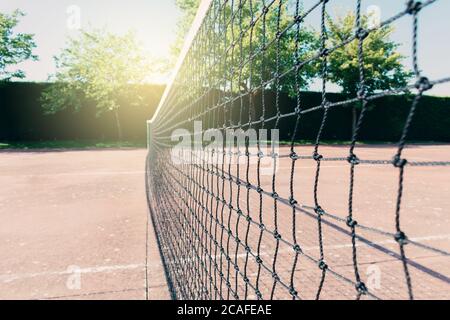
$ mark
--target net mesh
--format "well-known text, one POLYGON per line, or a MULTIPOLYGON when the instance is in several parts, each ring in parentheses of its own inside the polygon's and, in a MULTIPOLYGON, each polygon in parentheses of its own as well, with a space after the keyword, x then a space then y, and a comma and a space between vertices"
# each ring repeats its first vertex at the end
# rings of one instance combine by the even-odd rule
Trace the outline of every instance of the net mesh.
MULTIPOLYGON (((405 208, 405 171, 410 170, 445 170, 450 164, 445 161, 405 159, 405 147, 417 108, 426 91, 450 80, 450 78, 428 79, 420 69, 418 55, 419 17, 424 10, 433 10, 439 1, 407 1, 400 12, 376 25, 369 26, 361 10, 361 0, 354 1, 354 31, 337 42, 329 39, 328 9, 332 0, 311 1, 269 0, 212 0, 179 70, 150 126, 146 177, 148 201, 173 299, 384 299, 449 298, 448 236, 433 233, 436 241, 431 243, 410 237, 406 229, 414 230, 412 214, 404 218, 405 212, 415 212, 410 205, 405 208), (412 73, 404 85, 372 91, 368 90, 374 78, 368 79, 365 50, 370 35, 403 19, 412 23, 412 73), (387 96, 407 96, 410 100, 409 112, 403 120, 403 128, 397 145, 376 149, 356 144, 373 102, 387 96), (202 152, 185 152, 175 160, 173 133, 180 129, 204 135, 212 128, 224 133, 230 130, 279 129, 286 142, 275 151, 274 136, 246 138, 244 145, 206 147, 202 152), (354 95, 336 96, 330 93, 330 58, 345 46, 355 46, 355 57, 350 57, 357 65, 354 95), (324 143, 323 137, 334 110, 356 105, 359 109, 349 144, 337 147, 324 143), (321 90, 319 103, 311 105, 303 101, 305 87, 314 71, 315 83, 321 90), (319 118, 312 143, 302 143, 302 128, 309 124, 309 114, 319 118), (318 26, 316 41, 307 41, 312 35, 305 27, 308 18, 318 26), (202 127, 195 132, 195 121, 201 121, 202 127), (270 148, 262 148, 268 140, 270 148)), ((419 180, 434 172, 421 171, 415 177, 419 180)))

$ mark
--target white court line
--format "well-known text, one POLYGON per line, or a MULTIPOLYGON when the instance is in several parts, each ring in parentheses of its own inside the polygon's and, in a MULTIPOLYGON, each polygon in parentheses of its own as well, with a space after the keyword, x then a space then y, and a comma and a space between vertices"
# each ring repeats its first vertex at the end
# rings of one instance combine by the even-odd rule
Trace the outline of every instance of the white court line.
MULTIPOLYGON (((450 234, 446 234, 448 235, 442 235, 430 236, 422 237, 410 238, 410 240, 415 242, 432 241, 445 240, 450 239, 450 234)), ((332 245, 324 245, 324 249, 337 249, 353 247, 352 246, 351 242, 350 244, 332 245)), ((394 244, 399 244, 394 240, 389 240, 391 239, 377 242, 373 242, 373 244, 379 245, 394 244)), ((315 246, 313 247, 309 247, 303 248, 303 251, 314 250, 319 249, 319 246, 315 246)), ((357 242, 356 247, 369 247, 369 245, 367 244, 362 243, 358 243, 357 242)))
MULTIPOLYGON (((419 242, 424 241, 434 241, 450 239, 450 233, 445 235, 441 235, 431 236, 422 237, 410 238, 411 241, 419 242)), ((349 244, 328 245, 324 245, 324 249, 336 249, 351 248, 353 244, 349 243, 349 244)), ((394 240, 386 240, 384 241, 372 242, 373 244, 378 245, 395 244, 399 244, 394 240)), ((319 246, 312 246, 308 247, 302 247, 303 252, 315 250, 319 250, 319 246)), ((278 253, 291 253, 293 252, 292 248, 285 248, 278 250, 278 253)), ((273 252, 262 251, 259 256, 269 256, 273 254, 273 252)), ((357 243, 355 247, 370 247, 370 245, 363 243, 357 243)), ((247 253, 242 253, 235 256, 238 258, 245 258, 247 255, 247 253)), ((190 262, 194 260, 190 258, 188 259, 180 259, 179 262, 190 262)), ((218 258, 222 255, 218 254, 211 257, 218 258)), ((234 257, 234 253, 229 256, 234 257)), ((172 263, 172 260, 167 262, 172 263)), ((167 250, 163 248, 162 251, 167 250)))
POLYGON ((107 172, 84 172, 64 173, 60 173, 38 174, 32 174, 16 175, 10 174, 2 175, 2 177, 24 177, 28 178, 41 177, 51 177, 72 176, 91 176, 112 175, 141 175, 145 174, 145 171, 123 171, 111 172, 105 171, 107 172))
MULTIPOLYGON (((36 273, 10 274, 6 274, 0 275, 0 282, 5 283, 9 283, 18 280, 40 277, 53 276, 60 276, 78 274, 86 274, 103 273, 107 273, 116 271, 129 270, 140 269, 144 270, 145 266, 144 264, 132 264, 128 265, 124 265, 102 266, 98 266, 85 268, 81 268, 75 271, 73 269, 69 270, 61 271, 46 272, 36 273)), ((155 267, 159 266, 159 264, 155 263, 154 266, 155 267)))

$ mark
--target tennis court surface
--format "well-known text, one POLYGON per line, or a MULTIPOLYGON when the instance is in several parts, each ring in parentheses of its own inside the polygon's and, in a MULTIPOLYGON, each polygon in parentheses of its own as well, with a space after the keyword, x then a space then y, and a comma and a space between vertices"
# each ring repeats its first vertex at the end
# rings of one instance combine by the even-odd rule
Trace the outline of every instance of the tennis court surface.
MULTIPOLYGON (((361 163, 355 171, 353 218, 357 223, 355 245, 352 244, 351 229, 347 222, 348 208, 350 163, 340 160, 348 151, 348 146, 321 146, 323 159, 336 159, 322 162, 317 197, 324 212, 322 217, 315 212, 314 184, 317 165, 314 159, 296 160, 293 185, 295 205, 289 204, 292 161, 288 156, 291 148, 280 147, 280 162, 274 186, 272 175, 260 176, 260 193, 255 186, 258 185, 257 165, 246 166, 229 165, 224 161, 224 170, 212 164, 170 165, 165 172, 148 172, 160 180, 158 187, 166 186, 158 199, 153 197, 149 205, 154 208, 156 222, 163 245, 162 250, 167 257, 166 263, 173 274, 173 289, 180 299, 185 294, 200 298, 291 299, 293 294, 302 299, 316 299, 319 292, 321 299, 354 299, 357 295, 354 282, 355 272, 353 252, 357 253, 357 272, 368 290, 359 299, 408 299, 409 292, 396 233, 395 223, 398 181, 398 169, 388 162, 374 166, 371 162, 395 153, 395 146, 358 146, 358 154, 369 163, 361 163), (277 192, 276 200, 271 194, 272 187, 277 192), (320 269, 320 263, 326 263, 326 269, 320 269), (290 290, 291 286, 299 289, 295 292, 290 290), (177 239, 171 238, 178 233, 177 239)), ((448 183, 449 167, 413 166, 406 169, 404 182, 402 228, 408 234, 405 242, 406 262, 414 299, 449 299, 450 251, 449 215, 445 213, 450 204, 448 183)), ((409 159, 426 163, 450 157, 450 145, 414 145, 404 150, 409 159)), ((308 154, 312 152, 313 147, 303 146, 296 151, 308 154)))
POLYGON ((19 152, 0 152, 0 214, 1 218, 0 231, 0 299, 146 299, 167 299, 169 295, 152 226, 147 224, 148 211, 145 200, 144 181, 144 170, 145 150, 115 150, 93 151, 19 152))
MULTIPOLYGON (((147 210, 143 182, 145 150, 102 151, 26 152, 0 152, 0 164, 2 170, 0 212, 3 222, 0 227, 2 243, 0 247, 0 298, 37 299, 143 299, 168 299, 169 294, 152 223, 147 224, 147 210), (77 287, 77 274, 81 280, 77 287)), ((405 185, 405 216, 403 223, 411 240, 444 252, 430 251, 413 245, 407 247, 408 259, 412 262, 411 273, 417 298, 449 299, 450 258, 444 253, 450 251, 449 217, 445 210, 449 205, 448 167, 417 167, 408 169, 405 185)), ((389 166, 374 167, 362 164, 357 170, 355 206, 356 218, 360 224, 394 232, 395 192, 398 172, 389 166)), ((358 234, 368 241, 357 241, 361 275, 372 279, 373 293, 384 298, 408 298, 401 263, 398 257, 398 244, 389 236, 358 229, 358 234)), ((351 278, 353 270, 351 259, 352 247, 345 223, 326 218, 330 223, 323 226, 324 251, 329 265, 337 272, 351 278)), ((328 162, 322 166, 324 182, 319 187, 319 197, 329 212, 344 217, 347 194, 348 164, 328 162)), ((297 236, 303 245, 302 250, 311 257, 317 258, 319 254, 316 219, 300 211, 297 215, 297 236)), ((315 264, 305 258, 300 258, 296 268, 296 278, 304 298, 314 298, 320 277, 320 271, 315 264)), ((304 160, 297 164, 296 197, 303 203, 311 203, 314 161, 304 160)), ((446 145, 410 146, 406 151, 410 159, 425 161, 450 157, 450 146, 446 145)), ((354 298, 354 289, 345 282, 328 274, 323 291, 323 298, 354 298)), ((289 281, 294 255, 290 247, 281 242, 278 257, 278 271, 281 281, 289 281)), ((280 203, 278 211, 280 233, 285 241, 292 242, 292 209, 280 203)), ((277 181, 280 198, 289 194, 290 158, 281 161, 277 181)), ((396 148, 392 146, 360 146, 359 153, 367 159, 376 159, 396 148)), ((271 264, 276 243, 272 237, 264 236, 260 255, 267 266, 271 264)), ((263 268, 260 276, 261 292, 269 296, 273 283, 272 274, 263 268)), ((268 230, 273 229, 273 199, 264 200, 264 222, 268 230)), ((322 154, 337 157, 346 153, 348 147, 324 146, 322 154)), ((257 244, 260 229, 251 225, 247 243, 254 248, 257 244)), ((258 221, 259 197, 251 193, 250 200, 254 221, 258 221)), ((255 280, 258 268, 256 263, 249 258, 248 276, 255 280)), ((243 239, 247 228, 247 221, 241 217, 238 231, 243 239)), ((239 266, 246 260, 246 251, 240 247, 237 256, 239 266)), ((271 176, 265 176, 262 183, 263 189, 271 184, 271 176)), ((242 295, 246 284, 238 277, 238 287, 242 295)), ((235 241, 230 241, 229 251, 234 260, 235 241)), ((237 225, 236 215, 231 214, 230 225, 237 225)), ((223 259, 223 270, 227 270, 227 260, 223 259)), ((234 279, 234 270, 231 266, 230 279, 234 279)), ((227 286, 223 283, 223 295, 227 293, 227 286)), ((248 298, 256 298, 249 289, 248 298)), ((191 281, 200 281, 197 274, 191 281)), ((228 237, 226 233, 223 238, 224 245, 228 237)), ((246 191, 241 191, 244 201, 246 191)), ((289 298, 289 293, 279 297, 289 298)))
POLYGON ((414 133, 440 122, 440 118, 425 128, 417 129, 417 120, 428 115, 419 113, 430 106, 423 102, 433 89, 447 85, 450 80, 448 73, 435 77, 425 66, 420 39, 420 33, 432 27, 423 23, 423 16, 439 9, 440 1, 408 1, 395 12, 388 12, 386 6, 379 7, 383 14, 379 22, 369 24, 370 17, 364 14, 362 0, 352 1, 347 28, 337 30, 332 6, 345 1, 296 1, 292 0, 244 1, 203 0, 177 64, 172 80, 167 87, 154 116, 148 123, 149 151, 147 162, 147 184, 149 203, 168 275, 172 298, 184 299, 449 299, 449 186, 450 150, 448 145, 416 145, 413 141, 435 141, 433 137, 414 139, 414 133), (380 65, 369 57, 377 32, 389 32, 401 22, 408 23, 409 42, 406 57, 411 68, 403 83, 381 85, 386 69, 373 72, 380 65), (373 133, 383 133, 394 116, 398 104, 382 99, 389 97, 401 98, 409 104, 408 111, 398 118, 399 124, 392 138, 383 137, 382 141, 395 141, 393 145, 360 145, 357 141, 374 141, 373 133), (375 101, 393 108, 385 116, 377 118, 377 126, 367 127, 374 118, 375 101), (309 79, 320 94, 314 102, 305 97, 305 79, 309 79), (279 150, 262 150, 261 145, 268 140, 277 141, 279 136, 287 145, 279 150), (345 128, 351 142, 346 146, 328 145, 345 128), (353 109, 353 123, 339 119, 337 111, 353 109), (265 175, 261 164, 272 160, 273 170, 265 175), (312 27, 318 41, 309 43, 306 34, 312 27), (345 57, 338 72, 334 72, 334 60, 345 57), (333 84, 343 87, 342 95, 334 96, 333 84), (186 142, 184 150, 178 149, 180 141, 186 142), (267 130, 276 130, 268 139, 267 130))

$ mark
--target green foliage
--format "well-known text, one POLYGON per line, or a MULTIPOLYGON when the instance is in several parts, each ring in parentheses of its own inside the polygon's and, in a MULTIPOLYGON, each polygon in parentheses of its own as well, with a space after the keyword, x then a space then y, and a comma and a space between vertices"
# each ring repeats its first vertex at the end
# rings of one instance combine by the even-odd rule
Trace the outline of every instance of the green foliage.
MULTIPOLYGON (((401 88, 406 86, 408 80, 411 76, 410 72, 405 71, 402 61, 404 57, 397 51, 399 45, 389 39, 393 31, 393 26, 385 26, 377 30, 371 32, 363 42, 363 49, 364 71, 366 90, 370 94, 378 90, 385 90, 401 88)), ((358 56, 358 51, 359 41, 356 39, 345 46, 338 47, 329 57, 329 77, 331 81, 341 86, 345 95, 355 97, 359 89, 360 80, 358 56)), ((327 46, 331 48, 336 47, 344 41, 354 36, 355 32, 356 19, 354 13, 349 13, 344 18, 340 18, 335 21, 329 17, 327 19, 327 31, 328 41, 327 46)), ((362 19, 362 24, 363 28, 367 29, 368 21, 368 17, 364 16, 362 19)))
MULTIPOLYGON (((307 89, 321 69, 319 60, 304 65, 297 74, 295 68, 295 61, 306 61, 320 51, 320 34, 302 23, 299 27, 293 23, 295 16, 302 13, 289 6, 283 6, 279 13, 279 0, 275 0, 267 14, 257 20, 253 30, 250 26, 253 19, 263 11, 264 4, 260 2, 252 2, 252 11, 246 1, 240 10, 241 14, 235 15, 229 5, 225 7, 224 21, 231 21, 225 30, 217 30, 215 41, 220 41, 218 54, 222 54, 231 44, 235 43, 233 50, 227 52, 232 55, 225 67, 219 63, 210 71, 213 79, 225 75, 230 80, 226 87, 234 86, 231 91, 245 91, 250 85, 254 88, 282 74, 279 85, 280 90, 294 96, 301 90, 307 89), (279 41, 275 38, 279 31, 284 31, 279 41), (259 50, 266 47, 263 53, 259 50), (251 62, 247 61, 253 55, 251 62)), ((412 74, 405 69, 402 63, 403 57, 397 50, 399 45, 389 39, 393 31, 393 26, 387 26, 372 31, 364 41, 363 48, 364 69, 366 89, 368 93, 405 87, 412 74)), ((356 23, 354 14, 350 13, 334 22, 329 16, 327 20, 327 48, 339 47, 333 51, 328 60, 329 80, 343 88, 341 92, 348 96, 356 96, 359 89, 360 81, 357 39, 343 46, 337 47, 344 41, 354 36, 356 23)), ((179 39, 177 47, 181 49, 182 41, 194 18, 199 2, 198 0, 177 0, 177 5, 185 13, 179 25, 179 39)), ((362 27, 368 28, 368 16, 362 16, 362 27)), ((265 85, 265 89, 274 89, 276 85, 275 80, 265 85)), ((239 2, 235 1, 236 11, 239 2)))
MULTIPOLYGON (((95 117, 95 104, 90 103, 77 114, 68 109, 51 116, 42 115, 39 99, 42 91, 52 84, 9 82, 0 87, 0 141, 16 142, 57 141, 116 141, 117 132, 112 124, 114 119, 112 113, 106 113, 99 117, 95 117)), ((372 100, 374 107, 368 110, 357 140, 368 142, 399 142, 412 103, 411 98, 403 94, 372 100)), ((409 132, 409 141, 423 141, 450 142, 450 97, 444 98, 424 96, 417 107, 415 116, 409 132)), ((165 86, 147 85, 140 86, 140 93, 145 96, 145 107, 125 107, 120 109, 123 126, 123 141, 146 141, 146 119, 151 118, 156 109, 165 86)), ((323 141, 348 141, 351 130, 351 109, 336 107, 329 110, 329 117, 323 133, 323 141)), ((301 128, 295 137, 295 141, 306 140, 315 141, 322 119, 323 113, 319 110, 302 115, 301 128)), ((280 139, 290 143, 296 120, 296 116, 280 119, 280 139)), ((302 91, 302 105, 307 109, 320 105, 322 100, 321 93, 302 91)), ((296 98, 280 93, 280 107, 283 114, 292 110, 292 106, 296 104, 296 98)), ((272 91, 265 91, 266 115, 271 115, 276 112, 274 104, 276 93, 272 91)), ((346 98, 341 94, 330 93, 327 97, 331 103, 341 101, 346 98)), ((254 100, 255 110, 262 110, 261 92, 254 100)), ((239 114, 233 113, 233 122, 235 123, 241 118, 239 114)))
MULTIPOLYGON (((234 18, 234 25, 227 29, 227 44, 235 43, 236 47, 233 59, 231 77, 240 82, 241 86, 245 91, 250 85, 254 88, 262 85, 266 89, 275 89, 277 85, 276 81, 267 82, 282 75, 279 80, 279 90, 295 97, 299 89, 307 89, 317 71, 313 64, 305 64, 296 74, 295 69, 295 63, 307 60, 310 55, 318 50, 319 44, 316 34, 305 25, 293 25, 295 15, 301 14, 280 5, 280 0, 275 0, 270 9, 262 18, 258 19, 252 31, 251 23, 254 18, 248 6, 242 9, 242 15, 234 18), (242 40, 238 37, 243 33, 242 40), (278 32, 282 35, 277 39, 278 32)), ((251 10, 255 13, 263 11, 264 4, 256 1, 251 10)), ((231 19, 231 12, 229 12, 229 19, 231 19)))
POLYGON ((25 78, 25 72, 19 69, 10 72, 7 68, 27 60, 38 60, 37 56, 33 54, 33 50, 36 46, 34 42, 32 34, 20 33, 14 33, 14 28, 18 25, 20 18, 24 16, 24 13, 16 9, 12 14, 8 14, 0 13, 0 81, 8 81, 14 78, 25 78))
POLYGON ((177 37, 175 42, 171 49, 172 49, 172 53, 175 59, 177 58, 181 51, 186 36, 193 22, 198 8, 200 4, 200 0, 175 0, 176 4, 178 8, 182 11, 182 16, 180 20, 177 24, 177 37))
POLYGON ((90 32, 82 31, 78 39, 71 38, 67 46, 56 59, 57 72, 51 79, 55 84, 42 94, 42 104, 46 113, 51 114, 70 106, 77 110, 82 106, 80 97, 82 96, 95 102, 98 116, 105 112, 115 112, 119 136, 121 136, 120 122, 118 118, 118 109, 124 105, 138 105, 142 103, 142 98, 135 90, 135 84, 143 83, 155 67, 155 64, 151 65, 147 57, 142 50, 133 33, 128 33, 123 36, 115 35, 99 30, 90 32))
MULTIPOLYGON (((73 108, 69 107, 54 114, 44 116, 41 102, 42 92, 49 90, 53 83, 30 83, 22 82, 7 82, 0 86, 0 141, 49 141, 90 140, 113 141, 117 140, 117 129, 115 125, 114 113, 106 112, 96 117, 96 101, 85 99, 81 93, 80 99, 83 106, 78 112, 74 112, 73 108)), ((135 140, 146 141, 146 120, 150 119, 157 107, 165 87, 164 85, 154 85, 145 83, 137 86, 132 90, 144 99, 143 103, 138 106, 130 106, 124 102, 119 111, 123 134, 123 141, 130 141, 135 140)))
MULTIPOLYGON (((238 8, 241 4, 236 0, 232 9, 230 5, 225 6, 222 20, 227 22, 212 30, 213 43, 217 44, 216 55, 210 58, 215 61, 210 70, 210 76, 216 84, 227 78, 224 90, 234 92, 247 91, 250 87, 255 88, 274 89, 276 85, 275 81, 271 81, 279 75, 283 75, 280 79, 279 87, 281 91, 294 95, 301 89, 306 89, 316 74, 316 67, 312 64, 305 64, 297 74, 295 70, 295 62, 307 60, 312 52, 316 52, 319 48, 318 37, 312 30, 305 25, 293 25, 296 15, 300 13, 291 8, 280 6, 280 0, 275 0, 271 5, 267 13, 258 18, 264 8, 264 3, 260 2, 246 2, 242 3, 242 8, 238 8), (217 60, 217 56, 228 56, 227 61, 217 60), (277 41, 277 33, 283 33, 277 41)), ((184 36, 179 38, 176 48, 181 48, 184 37, 195 15, 199 0, 178 0, 177 3, 179 7, 185 14, 179 25, 179 34, 184 36)), ((204 51, 198 58, 203 59, 204 51)))
POLYGON ((0 143, 0 150, 80 150, 101 149, 144 148, 146 147, 146 141, 124 141, 120 142, 114 141, 81 140, 73 141, 69 140, 70 141, 50 141, 12 142, 0 143))

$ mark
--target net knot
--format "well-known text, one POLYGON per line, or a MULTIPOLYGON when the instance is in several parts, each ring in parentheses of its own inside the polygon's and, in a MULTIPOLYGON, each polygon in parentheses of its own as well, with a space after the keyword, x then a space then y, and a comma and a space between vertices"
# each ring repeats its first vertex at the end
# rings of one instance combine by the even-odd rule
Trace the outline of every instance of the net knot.
POLYGON ((282 238, 281 234, 280 234, 277 232, 275 232, 274 235, 273 235, 276 240, 280 240, 282 238))
POLYGON ((293 152, 290 154, 290 158, 294 161, 300 160, 299 159, 299 157, 297 153, 293 152))
POLYGON ((360 164, 360 160, 355 154, 351 154, 347 159, 348 162, 353 165, 358 165, 360 164))
POLYGON ((294 207, 298 204, 298 201, 296 200, 294 199, 296 198, 290 197, 289 200, 290 205, 294 207))
POLYGON ((259 300, 260 298, 260 301, 263 297, 261 292, 257 289, 256 288, 255 293, 259 300))
POLYGON ((395 236, 395 238, 396 242, 397 242, 402 245, 408 244, 408 239, 404 232, 400 232, 402 231, 398 232, 395 236))
POLYGON ((264 224, 260 224, 259 226, 260 230, 264 231, 266 228, 264 224))
POLYGON ((350 217, 347 217, 346 223, 348 227, 352 228, 356 226, 358 224, 356 220, 355 221, 352 217, 348 216, 350 217))
POLYGON ((406 11, 408 14, 412 14, 412 15, 416 14, 421 10, 423 6, 421 1, 409 0, 407 3, 407 7, 406 11))
POLYGON ((397 155, 394 157, 393 164, 396 168, 402 168, 406 166, 407 162, 407 160, 406 159, 402 159, 399 155, 397 155))
POLYGON ((357 93, 357 98, 360 100, 367 100, 367 91, 365 87, 363 87, 359 89, 357 93))
POLYGON ((420 77, 417 81, 415 85, 416 88, 421 92, 427 91, 433 88, 433 86, 430 81, 427 77, 420 77))
POLYGON ((259 257, 261 256, 257 256, 256 259, 257 264, 262 264, 263 262, 263 260, 259 257))
POLYGON ((320 270, 324 271, 328 269, 328 266, 324 260, 320 260, 318 264, 320 270))
POLYGON ((247 222, 251 222, 252 220, 251 216, 248 215, 246 218, 246 220, 247 222))
POLYGON ((359 293, 365 295, 363 294, 367 294, 368 290, 366 286, 363 282, 359 282, 356 284, 356 288, 359 293))
POLYGON ((301 249, 300 245, 296 244, 293 248, 296 253, 300 254, 302 253, 302 249, 301 249))
POLYGON ((280 280, 280 278, 277 273, 273 272, 275 273, 272 273, 272 276, 275 282, 279 282, 280 280))
POLYGON ((319 206, 318 205, 315 209, 316 214, 320 216, 323 216, 325 213, 325 211, 319 206))
POLYGON ((248 277, 246 275, 243 280, 244 280, 244 282, 248 284, 250 281, 248 277))
POLYGON ((246 185, 247 189, 251 189, 252 187, 251 183, 247 183, 246 185))
POLYGON ((248 253, 252 252, 251 251, 251 249, 248 245, 246 246, 245 247, 245 251, 248 253))
POLYGON ((304 19, 302 15, 299 15, 295 16, 295 23, 297 24, 299 24, 304 21, 302 20, 304 19))
POLYGON ((302 113, 302 109, 300 107, 296 107, 294 111, 296 115, 300 115, 302 113))
POLYGON ((295 297, 296 296, 298 296, 298 292, 294 289, 296 288, 291 287, 289 291, 290 294, 295 297))
POLYGON ((329 49, 325 48, 323 49, 322 49, 320 53, 320 57, 327 57, 329 55, 330 51, 329 49))
POLYGON ((316 152, 313 154, 313 159, 316 161, 321 161, 323 158, 323 156, 316 152))
POLYGON ((263 191, 264 190, 260 187, 257 187, 257 192, 261 194, 263 191))
POLYGON ((239 266, 237 265, 235 265, 234 268, 234 270, 239 272, 240 270, 239 266))
POLYGON ((368 37, 369 33, 368 31, 363 28, 360 28, 356 30, 356 36, 359 40, 363 40, 368 37))
POLYGON ((239 216, 243 216, 243 213, 241 209, 239 209, 238 208, 237 213, 239 216))
POLYGON ((278 199, 279 197, 278 193, 274 192, 275 193, 271 193, 273 194, 271 195, 273 199, 278 199))

